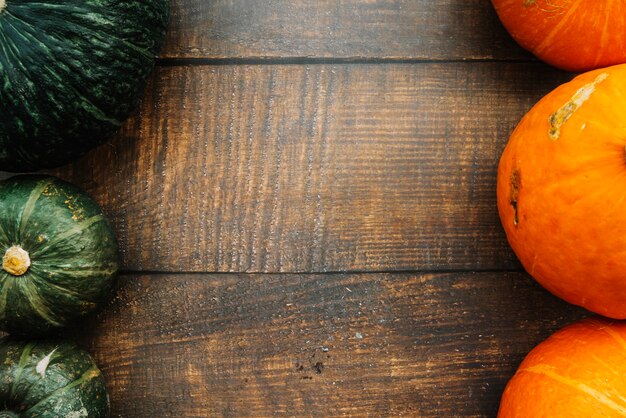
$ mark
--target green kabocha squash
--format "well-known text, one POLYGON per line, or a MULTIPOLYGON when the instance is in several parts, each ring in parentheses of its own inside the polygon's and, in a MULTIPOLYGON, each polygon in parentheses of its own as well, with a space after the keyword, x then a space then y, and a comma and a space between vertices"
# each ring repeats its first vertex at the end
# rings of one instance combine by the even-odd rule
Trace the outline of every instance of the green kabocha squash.
POLYGON ((0 253, 2 257, 2 268, 0 272, 0 329, 13 334, 35 336, 49 334, 59 329, 70 326, 79 318, 98 309, 110 298, 114 280, 118 267, 118 252, 115 236, 100 207, 87 195, 75 186, 51 176, 22 175, 0 182, 0 253))
POLYGON ((0 0, 0 171, 25 172, 62 165, 104 141, 118 129, 134 108, 148 78, 165 35, 168 17, 168 0, 0 0))
POLYGON ((0 339, 0 418, 86 418, 104 418, 109 416, 109 399, 103 377, 91 356, 71 342, 58 340, 23 341, 10 338, 0 339))

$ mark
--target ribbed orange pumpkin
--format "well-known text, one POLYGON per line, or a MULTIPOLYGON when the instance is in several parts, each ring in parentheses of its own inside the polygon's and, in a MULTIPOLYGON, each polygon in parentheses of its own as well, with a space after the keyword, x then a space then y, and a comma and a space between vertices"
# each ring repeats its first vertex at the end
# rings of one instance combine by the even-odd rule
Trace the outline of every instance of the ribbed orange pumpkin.
POLYGON ((626 63, 626 2, 619 0, 615 1, 601 0, 491 0, 502 22, 511 35, 520 45, 534 54, 542 60, 557 67, 572 71, 583 71, 617 64, 626 63))
POLYGON ((570 302, 606 316, 622 319, 626 316, 626 64, 586 73, 550 92, 526 114, 514 131, 502 155, 498 169, 497 196, 499 214, 510 244, 526 270, 549 291, 570 302))
POLYGON ((564 417, 605 418, 626 416, 626 323, 596 318, 581 321, 564 328, 554 334, 531 351, 521 364, 516 373, 507 385, 503 394, 498 415, 499 418, 523 418, 536 417, 557 418, 564 417))

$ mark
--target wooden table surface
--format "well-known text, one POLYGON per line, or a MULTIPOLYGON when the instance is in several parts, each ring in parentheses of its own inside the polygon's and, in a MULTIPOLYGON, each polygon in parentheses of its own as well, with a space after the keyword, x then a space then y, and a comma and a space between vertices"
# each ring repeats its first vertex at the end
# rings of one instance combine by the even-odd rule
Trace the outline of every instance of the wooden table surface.
POLYGON ((411 416, 495 416, 503 387, 527 352, 557 328, 587 314, 551 296, 524 273, 506 241, 495 207, 496 163, 512 129, 535 101, 571 76, 538 62, 514 43, 500 25, 489 0, 172 0, 170 34, 140 107, 112 142, 54 173, 87 189, 103 206, 115 226, 121 245, 123 270, 116 298, 104 312, 76 332, 103 369, 110 391, 114 417, 411 416))

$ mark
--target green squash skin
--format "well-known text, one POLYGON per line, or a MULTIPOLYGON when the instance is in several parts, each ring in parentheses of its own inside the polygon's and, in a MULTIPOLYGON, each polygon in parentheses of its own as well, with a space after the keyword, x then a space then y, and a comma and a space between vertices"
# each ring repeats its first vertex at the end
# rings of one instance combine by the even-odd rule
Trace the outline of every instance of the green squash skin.
POLYGON ((48 335, 71 326, 83 316, 98 310, 110 299, 119 263, 117 242, 113 231, 98 204, 78 188, 57 178, 49 176, 22 175, 0 182, 0 256, 4 255, 8 248, 18 245, 29 253, 31 265, 23 276, 15 276, 0 267, 0 329, 12 334, 32 336, 48 335))
POLYGON ((5 9, 0 12, 0 171, 30 172, 66 164, 107 139, 118 130, 136 106, 154 65, 160 47, 165 37, 169 14, 168 0, 7 0, 5 9))
POLYGON ((109 400, 104 379, 100 371, 91 356, 72 342, 61 340, 39 340, 27 341, 4 337, 0 342, 0 411, 4 411, 8 417, 12 411, 16 416, 27 418, 35 417, 46 418, 62 417, 79 418, 83 417, 96 418, 107 418, 110 412, 109 400), (46 359, 49 355, 49 361, 46 366, 46 359))

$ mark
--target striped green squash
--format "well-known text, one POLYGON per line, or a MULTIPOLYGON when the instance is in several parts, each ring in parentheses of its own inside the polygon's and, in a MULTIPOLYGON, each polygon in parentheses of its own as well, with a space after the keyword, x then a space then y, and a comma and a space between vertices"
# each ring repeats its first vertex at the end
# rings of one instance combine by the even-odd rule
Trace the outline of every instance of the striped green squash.
POLYGON ((91 356, 71 342, 58 340, 23 341, 4 337, 0 342, 0 418, 59 418, 104 418, 109 416, 109 399, 103 377, 91 356))
POLYGON ((0 0, 0 171, 25 172, 62 165, 79 156, 111 136, 129 115, 135 106, 148 78, 165 35, 168 16, 168 0, 0 0))
POLYGON ((79 318, 98 309, 111 296, 113 283, 118 267, 118 253, 116 240, 113 231, 98 205, 90 197, 73 185, 51 176, 22 175, 11 178, 0 183, 0 253, 2 257, 2 268, 0 272, 0 329, 15 334, 35 336, 49 334, 59 329, 70 326, 79 318))

